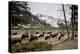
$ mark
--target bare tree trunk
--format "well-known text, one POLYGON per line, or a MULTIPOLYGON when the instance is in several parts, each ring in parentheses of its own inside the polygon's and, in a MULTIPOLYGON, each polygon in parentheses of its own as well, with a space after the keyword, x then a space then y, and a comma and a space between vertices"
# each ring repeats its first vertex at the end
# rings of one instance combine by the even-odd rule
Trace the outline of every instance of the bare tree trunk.
POLYGON ((70 38, 68 30, 67 22, 65 13, 64 4, 62 4, 63 12, 65 21, 67 33, 68 34, 68 38, 70 38))
POLYGON ((72 5, 72 16, 71 20, 72 30, 72 34, 71 39, 74 39, 74 19, 75 21, 74 16, 74 10, 72 5))

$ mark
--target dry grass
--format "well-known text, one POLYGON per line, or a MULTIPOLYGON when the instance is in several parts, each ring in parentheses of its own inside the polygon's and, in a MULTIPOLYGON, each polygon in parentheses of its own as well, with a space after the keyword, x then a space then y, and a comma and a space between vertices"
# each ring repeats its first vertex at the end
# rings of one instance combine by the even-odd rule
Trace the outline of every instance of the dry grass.
POLYGON ((13 53, 18 52, 23 52, 36 51, 48 51, 52 49, 52 45, 50 44, 45 43, 47 42, 27 42, 29 43, 21 44, 17 44, 19 45, 15 44, 16 45, 12 46, 12 51, 13 53))

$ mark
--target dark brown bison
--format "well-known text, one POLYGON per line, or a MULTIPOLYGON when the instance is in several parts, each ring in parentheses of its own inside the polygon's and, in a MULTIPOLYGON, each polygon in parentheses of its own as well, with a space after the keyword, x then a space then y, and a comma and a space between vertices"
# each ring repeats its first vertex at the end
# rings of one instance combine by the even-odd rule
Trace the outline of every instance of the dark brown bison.
POLYGON ((75 32, 75 37, 78 37, 78 32, 75 32))
POLYGON ((53 33, 55 34, 50 34, 51 37, 54 38, 52 37, 57 37, 58 33, 53 33))
POLYGON ((11 39, 11 44, 21 43, 21 39, 20 39, 14 38, 16 39, 11 39))
POLYGON ((39 36, 39 38, 44 37, 45 32, 42 32, 39 36))
POLYGON ((75 37, 79 36, 77 35, 79 34, 75 34, 75 37))
POLYGON ((64 38, 65 33, 60 32, 60 36, 58 38, 59 41, 63 36, 64 38))
POLYGON ((47 32, 47 34, 51 34, 53 32, 47 32))
POLYGON ((34 34, 39 34, 39 32, 37 32, 34 34))
POLYGON ((32 42, 33 40, 37 40, 39 38, 36 36, 32 36, 34 37, 30 37, 29 41, 32 42))
POLYGON ((44 34, 40 34, 39 38, 44 37, 44 34))
POLYGON ((50 36, 46 36, 45 39, 45 40, 50 39, 50 36))
POLYGON ((29 38, 29 34, 27 33, 23 34, 22 33, 21 39, 29 38))
POLYGON ((45 40, 50 39, 50 34, 48 33, 46 33, 44 34, 45 40))
POLYGON ((17 35, 19 33, 16 32, 11 35, 17 35))

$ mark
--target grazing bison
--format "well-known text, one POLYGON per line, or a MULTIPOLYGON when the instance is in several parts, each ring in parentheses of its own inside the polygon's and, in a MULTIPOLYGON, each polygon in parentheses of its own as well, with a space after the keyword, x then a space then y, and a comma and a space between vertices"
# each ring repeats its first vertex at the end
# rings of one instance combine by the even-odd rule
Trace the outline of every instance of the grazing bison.
POLYGON ((76 37, 79 35, 75 34, 75 38, 76 37))
POLYGON ((39 38, 42 37, 44 37, 45 32, 42 32, 39 36, 39 38))
POLYGON ((39 38, 44 37, 44 34, 40 34, 39 38))
POLYGON ((37 32, 34 34, 39 34, 39 32, 37 32))
POLYGON ((58 33, 53 33, 55 34, 50 34, 51 37, 54 38, 52 37, 57 37, 58 33))
POLYGON ((45 40, 50 39, 50 36, 46 36, 45 39, 45 40))
POLYGON ((30 35, 32 38, 33 36, 38 38, 41 34, 38 32, 35 33, 30 35))
POLYGON ((9 37, 11 41, 11 44, 21 43, 21 35, 17 34, 19 35, 12 35, 9 37))
POLYGON ((41 32, 44 33, 45 33, 45 31, 41 32))
POLYGON ((47 34, 51 34, 53 32, 47 32, 47 34))
POLYGON ((50 34, 46 33, 44 34, 45 40, 50 39, 50 34))
POLYGON ((21 43, 21 39, 20 39, 14 38, 16 39, 11 39, 11 44, 21 43))
POLYGON ((29 41, 32 42, 33 40, 37 40, 39 38, 36 36, 32 36, 34 37, 30 37, 29 41))
POLYGON ((17 35, 19 33, 16 32, 11 35, 17 35))
POLYGON ((75 32, 75 37, 78 37, 78 32, 75 32))
POLYGON ((29 34, 27 33, 24 34, 23 33, 21 39, 29 38, 29 34))
POLYGON ((58 38, 59 41, 62 37, 64 37, 65 34, 61 32, 60 31, 60 36, 58 38))

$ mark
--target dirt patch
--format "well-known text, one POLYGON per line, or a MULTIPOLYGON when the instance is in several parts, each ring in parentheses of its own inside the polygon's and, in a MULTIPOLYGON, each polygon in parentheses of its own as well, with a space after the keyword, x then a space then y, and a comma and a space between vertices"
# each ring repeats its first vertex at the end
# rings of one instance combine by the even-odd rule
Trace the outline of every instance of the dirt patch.
POLYGON ((78 40, 76 39, 72 40, 70 40, 64 41, 58 44, 53 46, 53 50, 57 50, 70 49, 77 49, 78 47, 78 40))

